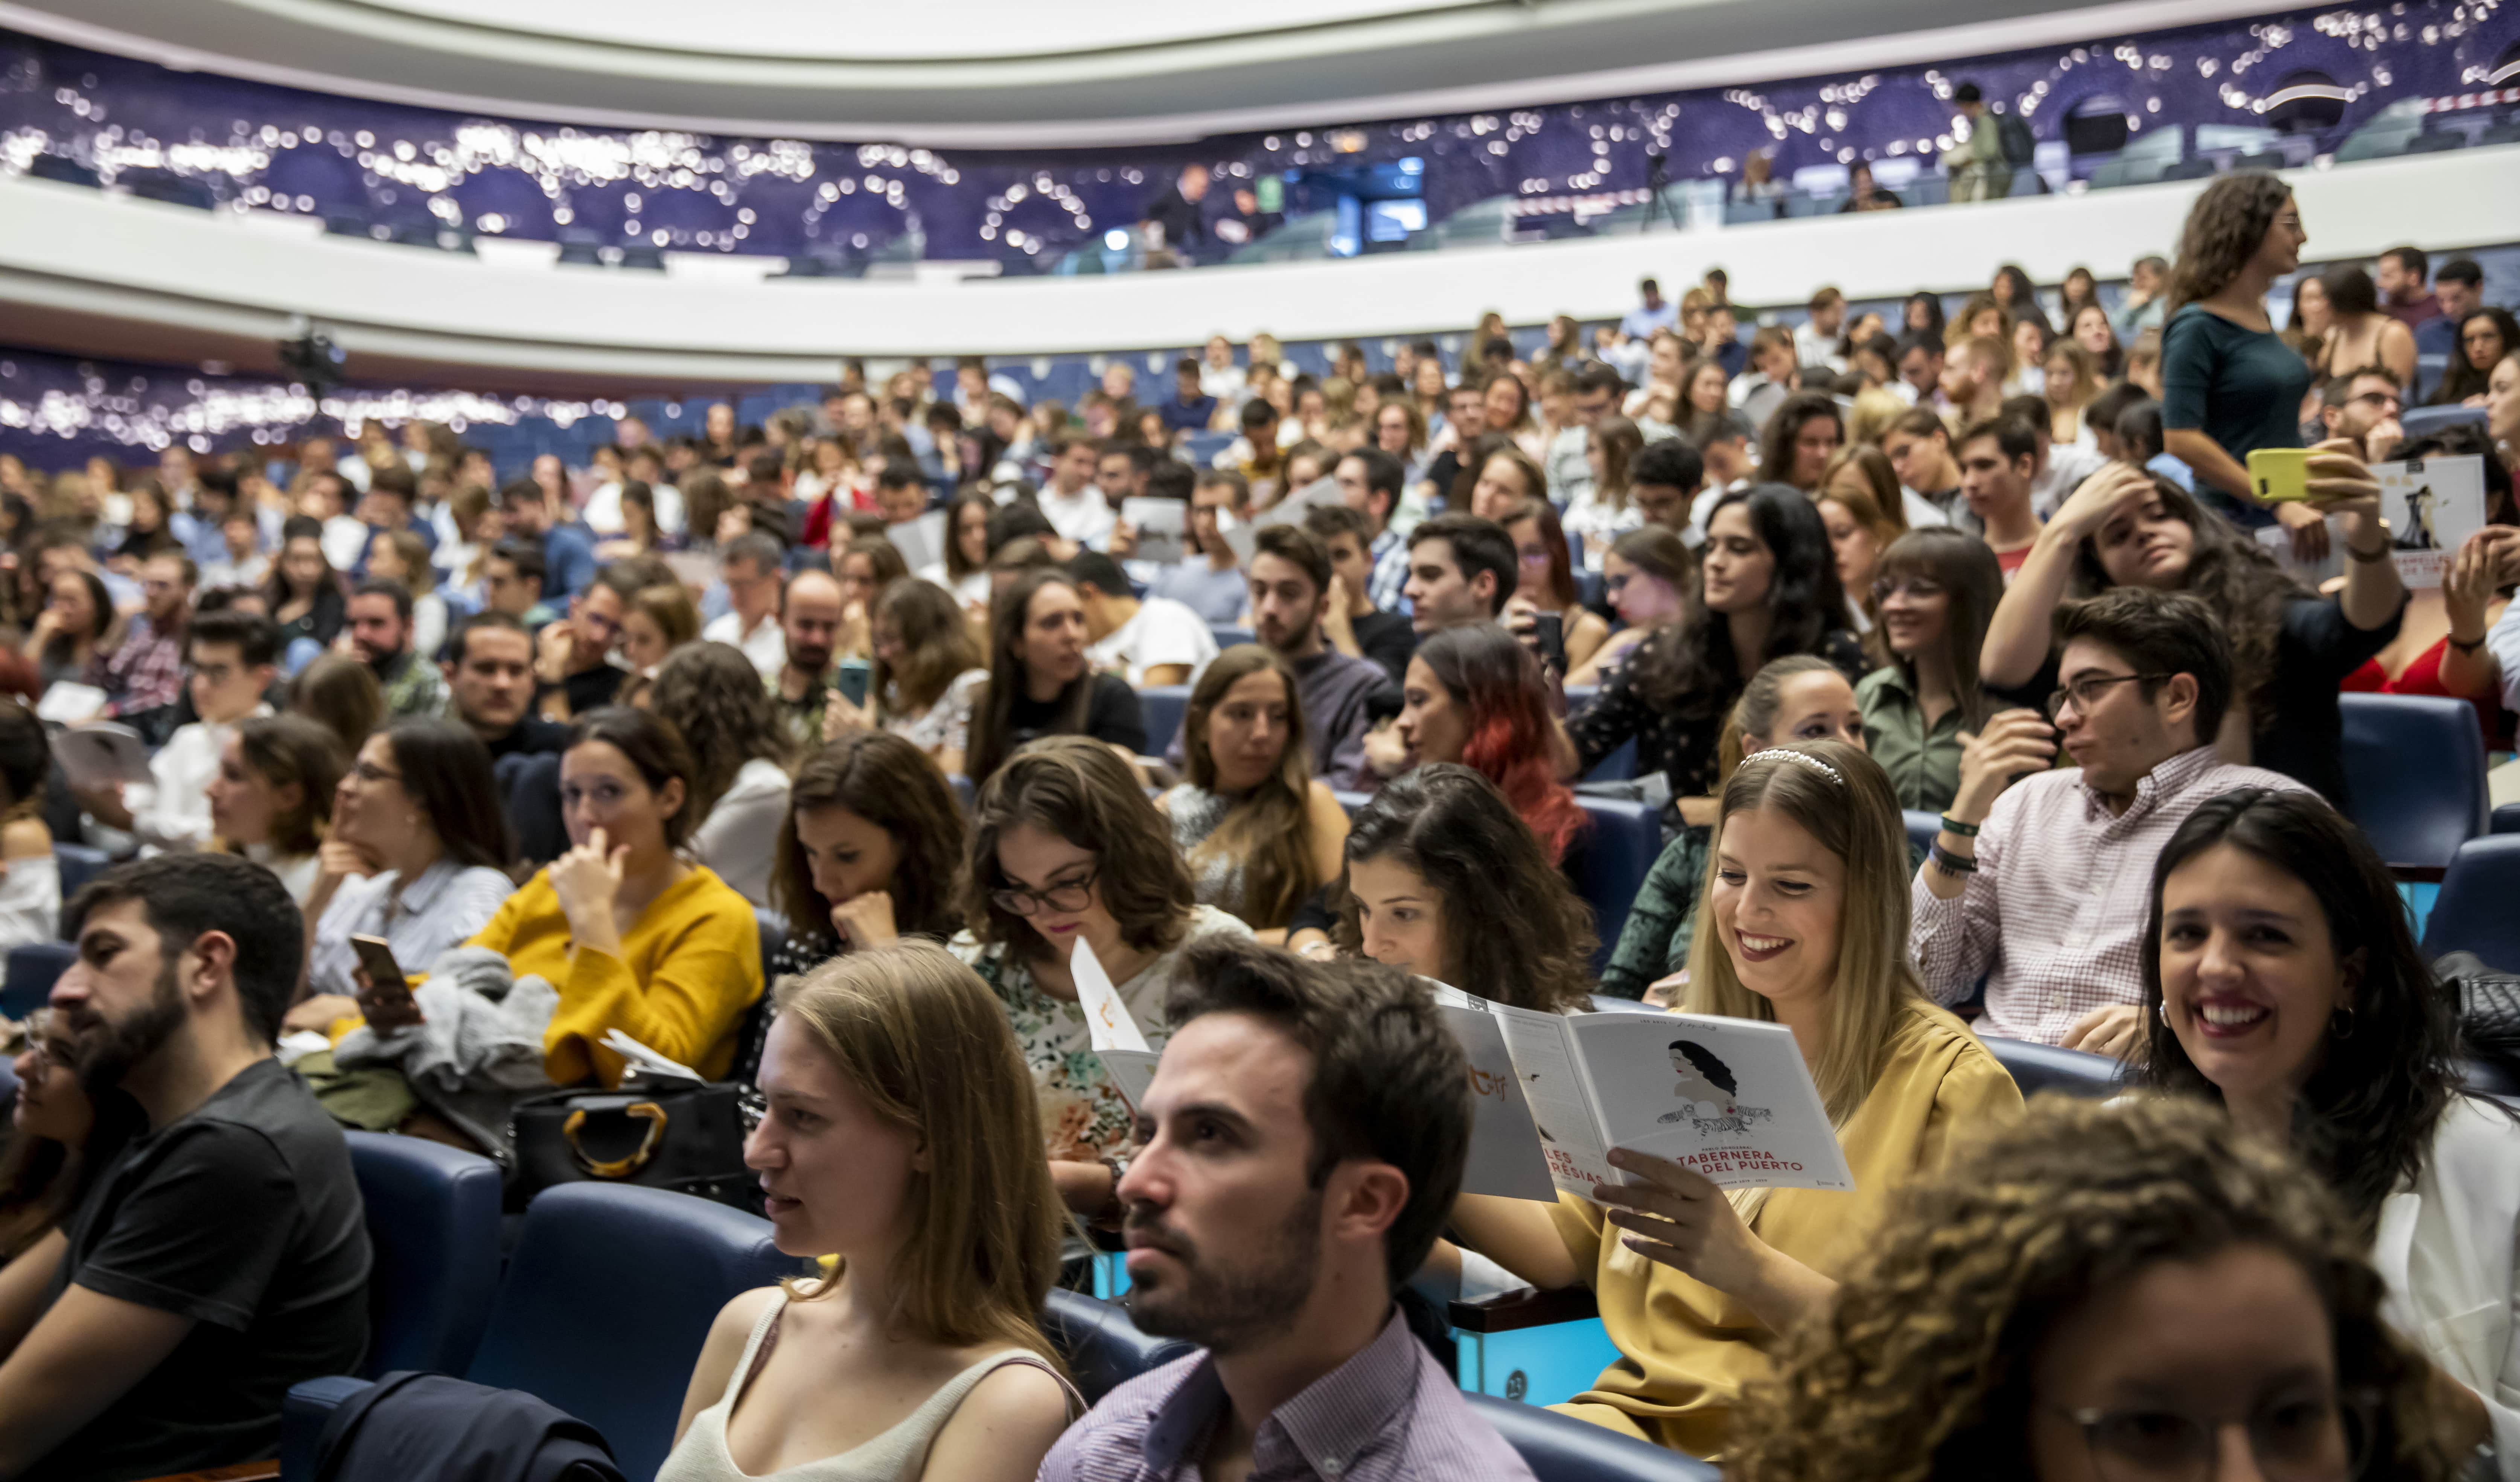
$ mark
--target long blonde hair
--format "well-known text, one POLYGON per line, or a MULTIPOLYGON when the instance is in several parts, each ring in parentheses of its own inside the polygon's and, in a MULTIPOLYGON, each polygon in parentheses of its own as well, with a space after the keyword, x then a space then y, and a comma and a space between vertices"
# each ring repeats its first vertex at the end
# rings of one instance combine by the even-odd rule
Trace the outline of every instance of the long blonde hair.
MULTIPOLYGON (((1822 740, 1764 750, 1744 759, 1725 786, 1698 899, 1710 902, 1716 888, 1725 826, 1735 813, 1774 808, 1845 862, 1846 880, 1835 975, 1826 1008, 1826 1034, 1812 1074, 1833 1124, 1842 1125, 1869 1094, 1899 1023, 1923 994, 1909 959, 1910 883, 1908 844, 1897 799, 1884 770, 1863 750, 1844 741, 1822 740)), ((1769 1000, 1743 985, 1717 931, 1700 927, 1691 946, 1687 1011, 1775 1022, 1769 1000)))
MULTIPOLYGON (((842 955, 784 988, 778 1010, 809 1033, 876 1114, 911 1135, 932 1153, 930 1170, 912 1174, 905 1198, 906 1224, 892 1266, 894 1317, 904 1331, 942 1346, 967 1347, 992 1342, 1025 1349, 1058 1364, 1035 1318, 1058 1275, 1065 1214, 1048 1169, 1033 1079, 997 999, 971 969, 932 943, 915 941, 842 955)), ((836 1290, 838 1272, 811 1291, 791 1285, 790 1298, 809 1301, 836 1290)))

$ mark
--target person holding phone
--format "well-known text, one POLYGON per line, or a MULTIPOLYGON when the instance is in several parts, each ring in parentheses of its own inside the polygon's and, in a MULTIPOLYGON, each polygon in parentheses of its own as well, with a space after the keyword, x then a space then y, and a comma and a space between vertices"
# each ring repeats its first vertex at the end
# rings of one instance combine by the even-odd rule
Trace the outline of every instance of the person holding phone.
POLYGON ((2328 442, 2312 451, 2303 507, 2343 517, 2347 561, 2344 585, 2334 595, 2320 596, 2284 571, 2266 548, 2209 514, 2172 481, 2129 465, 2114 464, 2083 482, 2044 528, 1998 606, 1981 653, 1980 678, 1989 689, 2039 692, 2051 686, 2051 631, 2060 601, 2127 587, 2196 595, 2230 645, 2239 685, 2216 734, 2204 737, 2228 761, 2252 763, 2310 785, 2341 809, 2349 799, 2341 756, 2340 682, 2395 640, 2408 599, 2379 512, 2379 488, 2365 465, 2344 443, 2328 442))
POLYGON ((1607 623, 1583 606, 1576 587, 1569 546, 1556 512, 1544 500, 1527 499, 1506 509, 1500 522, 1514 545, 1517 560, 1518 585, 1503 618, 1508 628, 1521 632, 1527 623, 1551 671, 1562 677, 1587 662, 1610 636, 1607 623))

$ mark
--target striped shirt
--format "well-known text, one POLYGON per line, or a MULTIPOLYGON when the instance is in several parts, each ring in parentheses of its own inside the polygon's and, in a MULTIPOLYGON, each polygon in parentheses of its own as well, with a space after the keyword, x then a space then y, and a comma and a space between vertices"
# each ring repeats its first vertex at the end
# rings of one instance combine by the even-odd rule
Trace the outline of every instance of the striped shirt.
POLYGON ((352 972, 359 964, 349 939, 352 935, 373 935, 384 938, 405 974, 428 974, 437 956, 481 932, 516 887, 502 872, 486 867, 468 867, 443 855, 396 894, 397 872, 342 881, 319 921, 309 957, 311 993, 356 995, 352 972))
POLYGON ((2223 763, 2208 744, 2190 749, 2156 766, 2138 783, 2135 799, 2114 817, 2077 768, 2043 773, 2016 784, 1997 798, 1975 842, 1978 867, 1958 898, 1942 899, 1928 887, 1926 864, 1912 880, 1911 949, 1929 996, 1945 1006, 1964 998, 1981 975, 1987 979, 1985 1013, 1975 1027, 1982 1034, 2058 1045, 2080 1019, 2102 1007, 2142 1003, 2140 966, 2154 866, 2162 848, 2198 806, 2220 793, 2249 786, 2307 791, 2296 781, 2265 769, 2223 763))
MULTIPOLYGON (((1533 1478, 1518 1455, 1478 1415, 1395 1312, 1375 1339, 1338 1368, 1312 1383, 1261 1422, 1253 1439, 1251 1482, 1483 1482, 1533 1478)), ((1226 1418, 1227 1400, 1211 1357, 1202 1353, 1168 1364, 1116 1388, 1056 1443, 1039 1471, 1039 1482, 1197 1482, 1213 1429, 1226 1418)))

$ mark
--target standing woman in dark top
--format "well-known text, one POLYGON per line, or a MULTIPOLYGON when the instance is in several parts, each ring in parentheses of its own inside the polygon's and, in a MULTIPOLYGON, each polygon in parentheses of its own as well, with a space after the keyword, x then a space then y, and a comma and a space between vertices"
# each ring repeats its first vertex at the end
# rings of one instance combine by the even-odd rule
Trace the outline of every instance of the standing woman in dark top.
POLYGON ((2186 220, 2168 296, 2171 312, 2163 334, 2161 367, 2165 450, 2192 470, 2207 504, 2245 529, 2281 523, 2292 532, 2294 554, 2308 562, 2325 559, 2328 542, 2322 515, 2300 502, 2267 506, 2256 500, 2244 460, 2254 448, 2300 447, 2301 407, 2316 378, 2313 369, 2275 333, 2264 301, 2271 284, 2297 269, 2307 235, 2289 188, 2272 174, 2250 172, 2223 175, 2205 188, 2186 220))
POLYGON ((1134 755, 1146 752, 1148 741, 1137 695, 1119 676, 1093 672, 1086 654, 1086 629, 1080 595, 1063 569, 1027 570, 994 605, 991 621, 990 680, 984 697, 974 708, 966 772, 975 786, 982 783, 1022 743, 1045 735, 1083 734, 1134 755))
POLYGON ((284 521, 283 542, 278 559, 272 562, 266 595, 271 617, 280 626, 282 651, 300 638, 309 638, 328 650, 345 623, 345 605, 338 579, 324 553, 322 524, 311 516, 295 516, 284 521))
POLYGON ((2342 811, 2349 801, 2342 764, 2338 684, 2396 639, 2408 594, 2389 556, 2391 542, 2378 513, 2378 487, 2361 461, 2329 444, 2311 456, 2308 508, 2345 516, 2346 577, 2341 591, 2323 598, 2281 569, 2264 546, 2203 510, 2173 481, 2128 464, 2112 464, 2085 480, 2048 520, 1998 606, 1981 653, 1981 680, 1990 689, 2035 688, 2049 659, 2054 609, 2062 597, 2089 597, 2117 584, 2193 593, 2213 609, 2230 642, 2237 690, 2217 741, 2224 759, 2278 771, 2318 790, 2342 811))
POLYGON ((1724 724, 1747 678, 1771 659, 1798 652, 1824 656, 1854 684, 1870 668, 1859 642, 1847 628, 1848 611, 1825 525, 1812 500, 1791 486, 1769 483, 1725 495, 1710 511, 1702 556, 1700 610, 1642 641, 1623 668, 1602 685, 1594 702, 1565 725, 1581 771, 1588 771, 1632 738, 1639 743, 1638 770, 1666 774, 1680 824, 1711 824, 1716 812, 1717 747, 1724 724))

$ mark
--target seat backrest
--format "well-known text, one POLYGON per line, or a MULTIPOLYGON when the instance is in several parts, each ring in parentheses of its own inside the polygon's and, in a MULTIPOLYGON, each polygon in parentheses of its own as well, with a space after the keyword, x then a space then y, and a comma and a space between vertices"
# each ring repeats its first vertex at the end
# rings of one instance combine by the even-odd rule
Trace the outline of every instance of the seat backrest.
POLYGON ((629 1477, 652 1477, 667 1454, 692 1370, 714 1317, 733 1296, 801 1272, 804 1264, 776 1250, 767 1221, 709 1200, 658 1190, 580 1181, 545 1190, 530 1204, 487 1328, 466 1377, 490 1386, 527 1390, 599 1428, 629 1477))
POLYGON ((1137 1329, 1123 1309, 1091 1296, 1062 1288, 1051 1290, 1040 1320, 1044 1333, 1065 1359, 1079 1390, 1089 1402, 1098 1403, 1108 1392, 1128 1380, 1195 1351, 1195 1346, 1180 1339, 1156 1339, 1137 1329))
POLYGON ((2461 844, 2487 831, 2489 808, 2483 742, 2474 708, 2467 701, 2435 696, 2347 694, 2339 696, 2343 723, 2342 763, 2350 792, 2350 812, 2390 866, 2446 868, 2461 844))
POLYGON ((2402 415, 2401 424, 2409 438, 2431 434, 2452 426, 2473 425, 2483 428, 2487 420, 2487 408, 2461 405, 2408 408, 2402 415))
POLYGON ((1980 1040, 2011 1075, 2024 1098, 2051 1090, 2078 1099, 2105 1100, 2119 1093, 2123 1066, 2112 1057, 2003 1037, 1983 1036, 1980 1040))
POLYGON ((1180 734, 1186 714, 1190 694, 1189 686, 1148 686, 1137 690, 1149 754, 1162 755, 1173 739, 1180 734))
POLYGON ((1210 624, 1211 636, 1221 650, 1254 642, 1254 635, 1251 629, 1222 624, 1210 624))
POLYGON ((484 1328, 499 1282, 502 1188, 500 1170, 490 1159, 419 1138, 353 1132, 344 1134, 364 1204, 374 1261, 370 1278, 371 1341, 361 1374, 370 1378, 398 1369, 461 1374, 470 1363, 484 1328))
POLYGON ((518 834, 519 857, 537 865, 550 862, 569 847, 560 799, 559 779, 561 756, 555 752, 502 756, 495 765, 495 774, 509 818, 518 834))
POLYGON ((2469 840, 2458 848, 2427 919, 2422 947, 2425 958, 2433 961, 2451 952, 2467 951, 2501 971, 2520 971, 2520 834, 2496 834, 2469 840))
POLYGON ((1478 1417, 1493 1427, 1519 1456, 1539 1482, 1717 1482, 1721 1470, 1707 1462, 1539 1407, 1479 1393, 1462 1395, 1478 1417))
POLYGON ((0 972, 0 1014, 12 1020, 22 1020, 35 1010, 46 1006, 53 985, 76 958, 76 946, 68 942, 39 942, 9 949, 4 972, 0 972))
POLYGON ((1594 911, 1598 943, 1595 967, 1598 971, 1616 943, 1634 900, 1662 849, 1658 810, 1642 802, 1579 795, 1578 800, 1590 816, 1592 826, 1577 887, 1594 911))
POLYGON ((105 851, 90 846, 66 842, 57 843, 54 850, 60 876, 60 891, 65 902, 111 865, 111 858, 105 851))
POLYGON ((1929 848, 1940 831, 1940 815, 1932 812, 1906 809, 1903 814, 1904 828, 1912 848, 1921 849, 1929 848))

